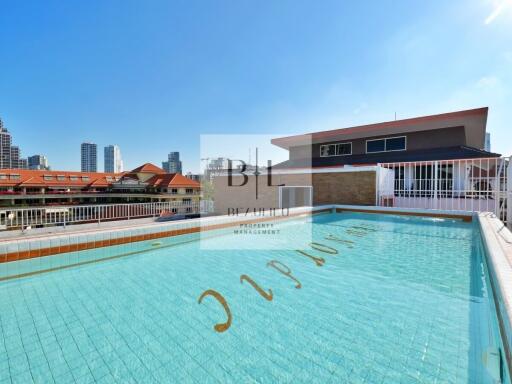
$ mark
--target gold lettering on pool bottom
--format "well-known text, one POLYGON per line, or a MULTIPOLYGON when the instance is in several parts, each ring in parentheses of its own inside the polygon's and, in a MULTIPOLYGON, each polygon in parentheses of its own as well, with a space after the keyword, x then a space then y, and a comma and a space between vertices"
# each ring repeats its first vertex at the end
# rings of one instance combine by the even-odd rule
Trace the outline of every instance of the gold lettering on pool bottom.
POLYGON ((215 298, 223 307, 227 315, 227 321, 224 323, 219 323, 214 326, 214 330, 220 333, 224 332, 231 326, 232 320, 232 315, 226 300, 221 294, 214 290, 210 289, 203 292, 199 298, 197 303, 201 304, 203 299, 207 296, 211 296, 215 298))
POLYGON ((367 235, 368 233, 365 231, 349 229, 348 230, 347 228, 346 233, 352 235, 359 237, 363 237, 367 235))
POLYGON ((331 234, 329 234, 324 238, 327 240, 334 241, 345 245, 350 248, 354 248, 353 247, 354 242, 350 240, 346 240, 338 237, 331 234))
POLYGON ((325 263, 325 259, 321 258, 322 257, 317 257, 306 252, 301 250, 297 250, 295 251, 313 260, 317 266, 321 267, 325 263))
POLYGON ((302 286, 299 280, 296 278, 291 274, 291 270, 289 267, 282 263, 277 260, 273 260, 267 263, 267 267, 271 267, 275 269, 279 272, 293 280, 296 284, 295 288, 300 289, 302 286))
POLYGON ((325 253, 331 254, 333 255, 338 254, 338 250, 337 250, 334 248, 320 243, 314 242, 313 242, 309 244, 312 248, 325 253))
POLYGON ((374 232, 378 231, 376 230, 378 229, 369 226, 365 226, 361 225, 363 226, 352 226, 351 228, 358 230, 374 232))
MULTIPOLYGON (((221 333, 226 331, 231 326, 232 320, 232 315, 228 305, 224 297, 216 291, 209 289, 204 292, 198 299, 198 303, 201 304, 203 299, 207 296, 212 296, 223 306, 228 318, 225 323, 219 323, 214 326, 215 331, 221 333)), ((267 263, 267 266, 273 268, 293 280, 296 284, 295 288, 299 290, 302 286, 299 280, 292 275, 289 267, 275 259, 267 263)), ((273 301, 273 294, 272 289, 268 288, 268 293, 264 290, 253 280, 247 275, 244 274, 240 276, 240 281, 242 284, 244 280, 250 283, 255 290, 264 298, 269 301, 273 301)), ((325 253, 332 254, 338 254, 337 250, 329 246, 319 243, 314 242, 309 244, 312 248, 325 253)), ((305 251, 299 250, 295 251, 313 260, 317 266, 323 266, 325 259, 310 254, 305 251)))
POLYGON ((250 283, 255 290, 263 297, 268 301, 272 301, 273 299, 273 293, 271 289, 267 290, 269 291, 268 293, 263 290, 258 284, 247 275, 246 276, 245 274, 240 276, 240 281, 242 284, 244 280, 250 283))

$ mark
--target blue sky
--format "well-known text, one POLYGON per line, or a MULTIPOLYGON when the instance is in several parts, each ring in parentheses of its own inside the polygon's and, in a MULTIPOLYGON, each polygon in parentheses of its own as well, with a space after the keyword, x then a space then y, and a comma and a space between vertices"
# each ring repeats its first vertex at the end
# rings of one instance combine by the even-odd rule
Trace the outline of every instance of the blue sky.
POLYGON ((482 106, 490 106, 488 129, 492 135, 492 150, 512 155, 512 0, 430 1, 259 1, 12 1, 2 1, 0 9, 0 115, 25 156, 37 153, 47 154, 53 169, 79 169, 81 141, 94 141, 101 148, 108 144, 120 144, 127 169, 145 162, 160 163, 169 151, 181 151, 185 170, 198 171, 200 134, 258 133, 293 134, 389 120, 416 116, 482 106))

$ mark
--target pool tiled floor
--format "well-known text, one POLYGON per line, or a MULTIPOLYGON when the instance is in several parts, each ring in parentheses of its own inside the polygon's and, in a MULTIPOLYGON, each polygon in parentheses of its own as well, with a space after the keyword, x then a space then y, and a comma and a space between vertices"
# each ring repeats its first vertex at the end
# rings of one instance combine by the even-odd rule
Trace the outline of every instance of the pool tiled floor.
MULTIPOLYGON (((481 361, 481 353, 492 341, 490 324, 492 320, 473 225, 464 223, 393 217, 383 220, 377 215, 344 214, 315 217, 314 239, 340 250, 337 255, 322 254, 327 263, 321 267, 292 250, 250 251, 205 251, 195 242, 176 247, 0 283, 0 383, 276 383, 490 383, 481 361), (225 313, 216 301, 207 298, 200 306, 196 300, 205 289, 215 289, 226 298, 233 314, 233 325, 223 334, 213 331, 214 324, 225 319, 225 313), (302 284, 301 290, 287 277, 266 266, 274 258, 290 267, 302 284), (272 288, 273 301, 264 300, 249 284, 240 284, 240 274, 249 274, 264 289, 272 288), (347 227, 371 223, 379 229, 362 237, 346 235, 347 227), (350 238, 355 243, 353 248, 324 240, 329 233, 350 238)), ((300 244, 301 230, 299 224, 289 239, 300 244)), ((223 237, 206 241, 240 241, 223 237)))

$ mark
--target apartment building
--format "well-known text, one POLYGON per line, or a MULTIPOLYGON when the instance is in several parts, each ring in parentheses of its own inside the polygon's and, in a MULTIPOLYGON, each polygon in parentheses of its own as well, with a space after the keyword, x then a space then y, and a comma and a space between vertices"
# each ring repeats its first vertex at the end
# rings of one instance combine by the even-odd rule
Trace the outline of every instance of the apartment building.
POLYGON ((120 147, 116 145, 109 145, 104 148, 104 172, 109 172, 113 173, 114 172, 119 173, 124 171, 123 162, 121 155, 120 147))
POLYGON ((128 172, 120 173, 77 172, 61 171, 8 169, 0 171, 0 206, 24 206, 89 204, 124 203, 171 201, 189 203, 198 202, 200 198, 200 184, 177 173, 169 174, 160 168, 148 163, 128 172))
POLYGON ((93 143, 81 143, 81 172, 97 172, 97 145, 93 143))
POLYGON ((180 153, 178 152, 170 152, 168 155, 168 160, 163 162, 162 163, 162 167, 166 172, 171 173, 177 173, 181 174, 182 172, 182 163, 180 160, 180 153))
POLYGON ((46 156, 42 155, 34 155, 28 157, 28 169, 35 170, 48 170, 50 169, 48 159, 46 156))

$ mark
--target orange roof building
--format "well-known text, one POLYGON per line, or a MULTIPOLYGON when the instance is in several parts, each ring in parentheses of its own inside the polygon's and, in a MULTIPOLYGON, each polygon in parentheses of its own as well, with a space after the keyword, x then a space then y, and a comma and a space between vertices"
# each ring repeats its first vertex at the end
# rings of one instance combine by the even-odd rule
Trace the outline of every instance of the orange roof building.
POLYGON ((27 205, 111 203, 165 201, 191 202, 200 199, 200 184, 180 174, 168 174, 162 169, 150 163, 147 163, 128 172, 118 173, 81 172, 37 170, 9 169, 0 170, 0 206, 27 205))

